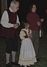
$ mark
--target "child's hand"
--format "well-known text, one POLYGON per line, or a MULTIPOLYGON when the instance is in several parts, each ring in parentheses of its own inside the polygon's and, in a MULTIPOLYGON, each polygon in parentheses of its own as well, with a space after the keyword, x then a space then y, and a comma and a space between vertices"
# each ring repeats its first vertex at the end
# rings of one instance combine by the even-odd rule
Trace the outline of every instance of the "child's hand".
POLYGON ((30 34, 27 36, 30 38, 32 38, 32 35, 30 34))
POLYGON ((31 39, 32 35, 32 30, 29 30, 28 37, 30 37, 31 39))

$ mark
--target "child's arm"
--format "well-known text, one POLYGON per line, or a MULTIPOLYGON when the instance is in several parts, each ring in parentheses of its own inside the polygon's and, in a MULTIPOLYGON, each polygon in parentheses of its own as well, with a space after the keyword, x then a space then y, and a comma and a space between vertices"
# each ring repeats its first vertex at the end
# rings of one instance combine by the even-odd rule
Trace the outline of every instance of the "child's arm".
POLYGON ((28 35, 28 37, 32 38, 32 31, 31 29, 28 35))
POLYGON ((25 37, 23 37, 27 34, 23 33, 25 32, 21 30, 20 32, 20 36, 19 34, 21 40, 25 39, 25 37))

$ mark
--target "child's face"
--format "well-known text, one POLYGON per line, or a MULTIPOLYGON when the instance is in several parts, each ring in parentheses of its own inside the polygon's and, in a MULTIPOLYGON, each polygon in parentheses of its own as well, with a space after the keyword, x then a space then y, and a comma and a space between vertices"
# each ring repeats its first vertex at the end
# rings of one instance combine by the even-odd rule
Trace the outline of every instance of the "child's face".
POLYGON ((26 23, 25 28, 29 28, 29 24, 27 24, 26 23))
POLYGON ((12 7, 13 12, 17 12, 19 9, 19 2, 15 2, 17 3, 13 3, 11 9, 12 7))

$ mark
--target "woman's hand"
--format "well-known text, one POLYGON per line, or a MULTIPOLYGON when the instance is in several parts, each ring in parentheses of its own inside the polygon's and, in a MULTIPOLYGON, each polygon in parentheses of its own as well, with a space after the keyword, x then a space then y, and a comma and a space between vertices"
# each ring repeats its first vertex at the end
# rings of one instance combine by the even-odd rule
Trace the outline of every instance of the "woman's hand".
POLYGON ((41 25, 39 21, 38 20, 37 24, 39 27, 41 25))

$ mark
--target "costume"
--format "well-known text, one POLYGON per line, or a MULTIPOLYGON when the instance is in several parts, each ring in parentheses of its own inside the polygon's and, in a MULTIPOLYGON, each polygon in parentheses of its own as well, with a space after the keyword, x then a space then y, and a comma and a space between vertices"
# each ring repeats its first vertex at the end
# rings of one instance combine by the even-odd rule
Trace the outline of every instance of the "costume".
MULTIPOLYGON (((21 65, 26 65, 24 66, 29 65, 33 65, 36 61, 37 63, 35 52, 32 41, 31 40, 28 36, 28 29, 25 29, 25 28, 21 30, 20 33, 20 37, 22 41, 21 42, 21 47, 20 51, 19 62, 17 62, 21 65)), ((31 29, 30 32, 31 34, 31 29)))
POLYGON ((16 39, 17 41, 16 37, 17 38, 16 36, 17 32, 16 34, 16 30, 17 29, 13 28, 13 24, 17 24, 16 23, 20 24, 17 14, 18 13, 14 13, 9 10, 8 10, 4 11, 4 12, 2 16, 1 21, 0 34, 0 36, 6 38, 7 47, 6 51, 10 53, 11 51, 16 49, 17 51, 16 47, 17 49, 17 44, 16 46, 17 42, 16 39))
POLYGON ((1 19, 0 32, 0 37, 5 39, 6 47, 6 64, 9 64, 10 62, 10 52, 12 57, 11 63, 12 62, 16 63, 15 62, 15 56, 18 49, 18 39, 17 35, 18 37, 17 30, 18 29, 14 28, 14 24, 16 24, 20 25, 19 19, 17 14, 18 13, 14 12, 13 11, 10 7, 7 11, 6 9, 3 14, 1 19))

